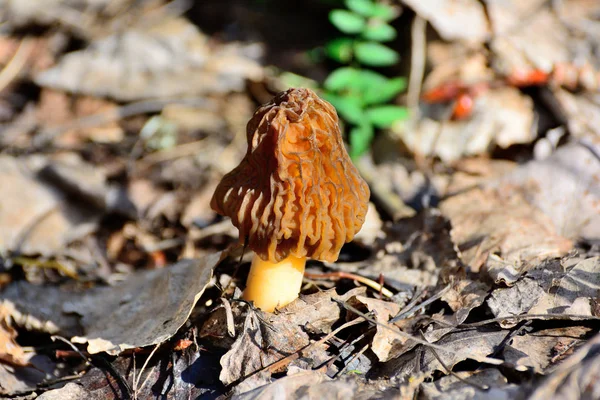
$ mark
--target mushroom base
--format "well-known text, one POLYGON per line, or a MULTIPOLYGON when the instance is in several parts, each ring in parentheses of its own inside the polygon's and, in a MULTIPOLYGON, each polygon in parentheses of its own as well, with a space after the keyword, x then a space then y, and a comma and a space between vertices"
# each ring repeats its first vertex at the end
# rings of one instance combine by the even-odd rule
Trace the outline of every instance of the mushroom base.
POLYGON ((305 268, 306 258, 301 258, 290 256, 278 263, 273 263, 263 260, 256 255, 254 255, 245 290, 242 297, 246 300, 253 301, 255 306, 260 309, 267 312, 273 312, 276 308, 280 308, 288 304, 297 298, 301 287, 305 268))

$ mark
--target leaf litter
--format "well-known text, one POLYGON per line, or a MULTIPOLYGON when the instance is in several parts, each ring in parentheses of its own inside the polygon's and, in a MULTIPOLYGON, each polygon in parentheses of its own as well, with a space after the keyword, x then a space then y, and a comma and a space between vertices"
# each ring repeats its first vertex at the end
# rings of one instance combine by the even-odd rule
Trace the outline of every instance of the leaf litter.
POLYGON ((215 35, 192 17, 206 5, 194 4, 190 13, 182 13, 176 2, 58 0, 27 3, 0 1, 3 37, 0 41, 0 64, 12 74, 0 100, 0 393, 27 398, 234 398, 239 399, 312 398, 536 399, 598 397, 597 362, 600 188, 598 146, 597 58, 593 50, 600 40, 594 2, 576 1, 578 7, 542 2, 403 1, 446 41, 428 40, 422 55, 429 64, 417 118, 379 134, 369 162, 356 161, 374 190, 365 227, 336 263, 310 262, 300 298, 270 315, 239 299, 250 257, 239 246, 230 222, 217 217, 208 205, 216 182, 244 156, 244 126, 258 103, 271 98, 271 77, 262 64, 271 39, 247 27, 272 21, 245 23, 253 6, 241 5, 240 26, 215 35), (473 96, 472 114, 455 115, 455 99, 432 96, 438 88, 455 89, 473 96), (19 48, 32 51, 14 74, 12 61, 19 48), (532 71, 547 80, 533 83, 518 80, 532 71))

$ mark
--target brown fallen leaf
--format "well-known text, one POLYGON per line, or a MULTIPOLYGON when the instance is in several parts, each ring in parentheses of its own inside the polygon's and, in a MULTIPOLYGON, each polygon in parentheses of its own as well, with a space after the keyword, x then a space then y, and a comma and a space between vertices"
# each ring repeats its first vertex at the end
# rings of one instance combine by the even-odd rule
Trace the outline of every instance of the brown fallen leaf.
POLYGON ((67 302, 63 307, 63 312, 76 313, 82 316, 81 322, 84 328, 84 335, 72 337, 74 343, 88 343, 88 353, 108 352, 110 354, 118 354, 126 349, 149 346, 161 343, 172 337, 186 321, 196 303, 210 282, 213 270, 224 254, 219 252, 200 259, 183 260, 169 267, 138 273, 120 285, 114 287, 91 290, 75 301, 67 302))
POLYGON ((537 384, 535 388, 528 396, 528 400, 563 399, 590 399, 597 398, 600 391, 600 381, 598 377, 600 374, 600 334, 596 334, 574 354, 565 360, 554 369, 551 374, 537 384))
POLYGON ((413 153, 423 156, 436 156, 447 163, 456 161, 463 157, 486 154, 495 146, 506 148, 514 144, 530 143, 537 137, 537 131, 532 99, 513 87, 504 87, 489 91, 475 98, 473 112, 469 119, 457 121, 438 121, 428 116, 422 119, 416 126, 404 130, 401 125, 397 133, 402 141, 413 153))
POLYGON ((489 254, 497 254, 505 260, 518 266, 521 273, 537 262, 546 259, 566 254, 572 247, 572 242, 558 234, 549 217, 528 203, 516 188, 505 187, 501 189, 485 188, 473 189, 451 197, 441 203, 440 208, 445 215, 449 217, 453 225, 451 233, 453 241, 459 246, 462 261, 475 272, 479 271, 487 259, 489 254))
MULTIPOLYGON (((390 359, 390 352, 395 346, 404 344, 408 340, 404 337, 400 336, 392 331, 398 329, 392 324, 388 324, 391 329, 386 329, 379 325, 376 326, 376 332, 371 345, 371 349, 382 363, 390 359)), ((365 305, 368 311, 372 313, 375 320, 383 324, 387 324, 390 319, 396 316, 399 312, 400 308, 397 304, 387 301, 360 296, 353 297, 359 302, 365 305)))
POLYGON ((233 396, 232 399, 239 400, 275 400, 283 398, 352 398, 355 393, 356 385, 337 383, 329 379, 324 373, 316 371, 305 371, 301 370, 292 374, 268 384, 238 395, 233 396))
POLYGON ((30 365, 24 351, 21 346, 16 343, 17 332, 11 325, 10 310, 4 303, 0 303, 0 363, 5 363, 14 366, 26 366, 30 365))
POLYGON ((2 200, 0 211, 0 251, 4 252, 11 251, 23 254, 37 254, 51 256, 63 250, 67 244, 93 231, 106 206, 106 197, 109 191, 101 168, 94 168, 75 157, 63 157, 59 160, 51 160, 38 156, 26 158, 16 158, 8 156, 0 156, 0 196, 2 200))
POLYGON ((556 152, 546 159, 532 161, 522 165, 500 179, 495 186, 502 192, 518 191, 526 201, 547 215, 553 223, 557 233, 569 239, 585 238, 592 240, 600 238, 600 141, 590 141, 575 143, 570 143, 559 148, 556 152))
POLYGON ((506 377, 503 376, 501 372, 495 369, 485 369, 472 372, 468 371, 460 372, 452 376, 446 376, 433 382, 420 384, 420 396, 425 400, 439 400, 462 399, 480 400, 492 398, 498 400, 511 400, 517 398, 520 388, 514 384, 508 384, 506 377), (480 390, 484 387, 488 387, 486 391, 480 390))
POLYGON ((65 55, 56 66, 37 75, 35 81, 39 85, 76 93, 127 101, 152 98, 163 98, 204 95, 242 90, 246 79, 262 79, 262 69, 255 60, 262 52, 260 45, 223 44, 217 47, 209 44, 208 38, 186 19, 167 16, 153 23, 146 23, 92 42, 88 48, 65 55))
POLYGON ((524 335, 518 335, 512 338, 511 342, 503 351, 503 357, 506 361, 516 365, 523 365, 528 367, 537 373, 543 374, 554 364, 555 352, 555 348, 569 348, 574 345, 579 343, 583 343, 588 335, 592 330, 588 327, 580 326, 575 326, 571 327, 545 329, 524 335))
POLYGON ((490 35, 490 28, 489 28, 484 5, 475 0, 403 0, 403 3, 410 7, 420 16, 428 21, 445 40, 450 41, 460 40, 473 43, 482 43, 488 39, 490 35))
POLYGON ((418 345, 398 357, 376 367, 371 372, 373 378, 393 377, 401 379, 420 373, 430 376, 436 371, 448 373, 435 356, 433 350, 450 370, 459 362, 476 357, 489 356, 507 335, 507 331, 489 331, 473 329, 468 331, 455 332, 448 334, 435 343, 448 348, 449 352, 429 348, 422 345, 418 345))
MULTIPOLYGON (((244 321, 240 333, 228 352, 221 359, 222 369, 220 379, 225 385, 242 382, 244 383, 236 389, 238 393, 251 390, 269 382, 272 373, 285 371, 292 360, 296 366, 304 368, 320 366, 331 357, 327 353, 328 346, 323 343, 311 342, 309 335, 331 333, 331 326, 339 320, 340 306, 332 298, 342 301, 359 294, 364 294, 366 288, 357 288, 341 296, 337 295, 334 289, 301 297, 280 310, 278 314, 272 314, 259 311, 236 309, 242 311, 235 317, 244 321)), ((226 324, 213 321, 209 319, 203 328, 201 334, 214 336, 218 329, 226 329, 226 324)), ((225 314, 221 313, 216 317, 223 318, 225 314)), ((232 307, 235 313, 236 308, 232 307)))

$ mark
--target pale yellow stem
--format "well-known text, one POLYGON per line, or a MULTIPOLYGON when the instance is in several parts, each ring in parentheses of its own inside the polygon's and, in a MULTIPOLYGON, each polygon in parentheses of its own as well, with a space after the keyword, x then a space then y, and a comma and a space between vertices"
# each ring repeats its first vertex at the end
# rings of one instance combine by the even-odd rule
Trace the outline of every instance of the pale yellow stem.
POLYGON ((246 300, 253 301, 255 306, 263 311, 272 312, 277 308, 280 308, 290 303, 297 298, 301 287, 305 268, 306 258, 301 258, 290 256, 278 263, 273 263, 263 260, 256 255, 254 256, 247 281, 247 285, 242 297, 246 300))

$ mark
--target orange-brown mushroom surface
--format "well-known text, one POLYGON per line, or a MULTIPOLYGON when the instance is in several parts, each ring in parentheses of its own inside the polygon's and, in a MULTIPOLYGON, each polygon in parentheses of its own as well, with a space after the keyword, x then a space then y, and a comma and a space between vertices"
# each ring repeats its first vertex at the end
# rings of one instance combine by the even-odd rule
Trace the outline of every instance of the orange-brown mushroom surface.
POLYGON ((249 247, 264 261, 278 262, 289 256, 304 257, 332 262, 337 260, 342 245, 351 240, 360 229, 365 219, 369 196, 369 189, 350 160, 342 141, 337 115, 333 106, 308 89, 290 89, 280 93, 270 102, 259 108, 247 125, 248 150, 240 165, 225 176, 217 187, 211 202, 211 207, 220 214, 230 217, 234 225, 239 229, 240 241, 247 241, 249 247))

